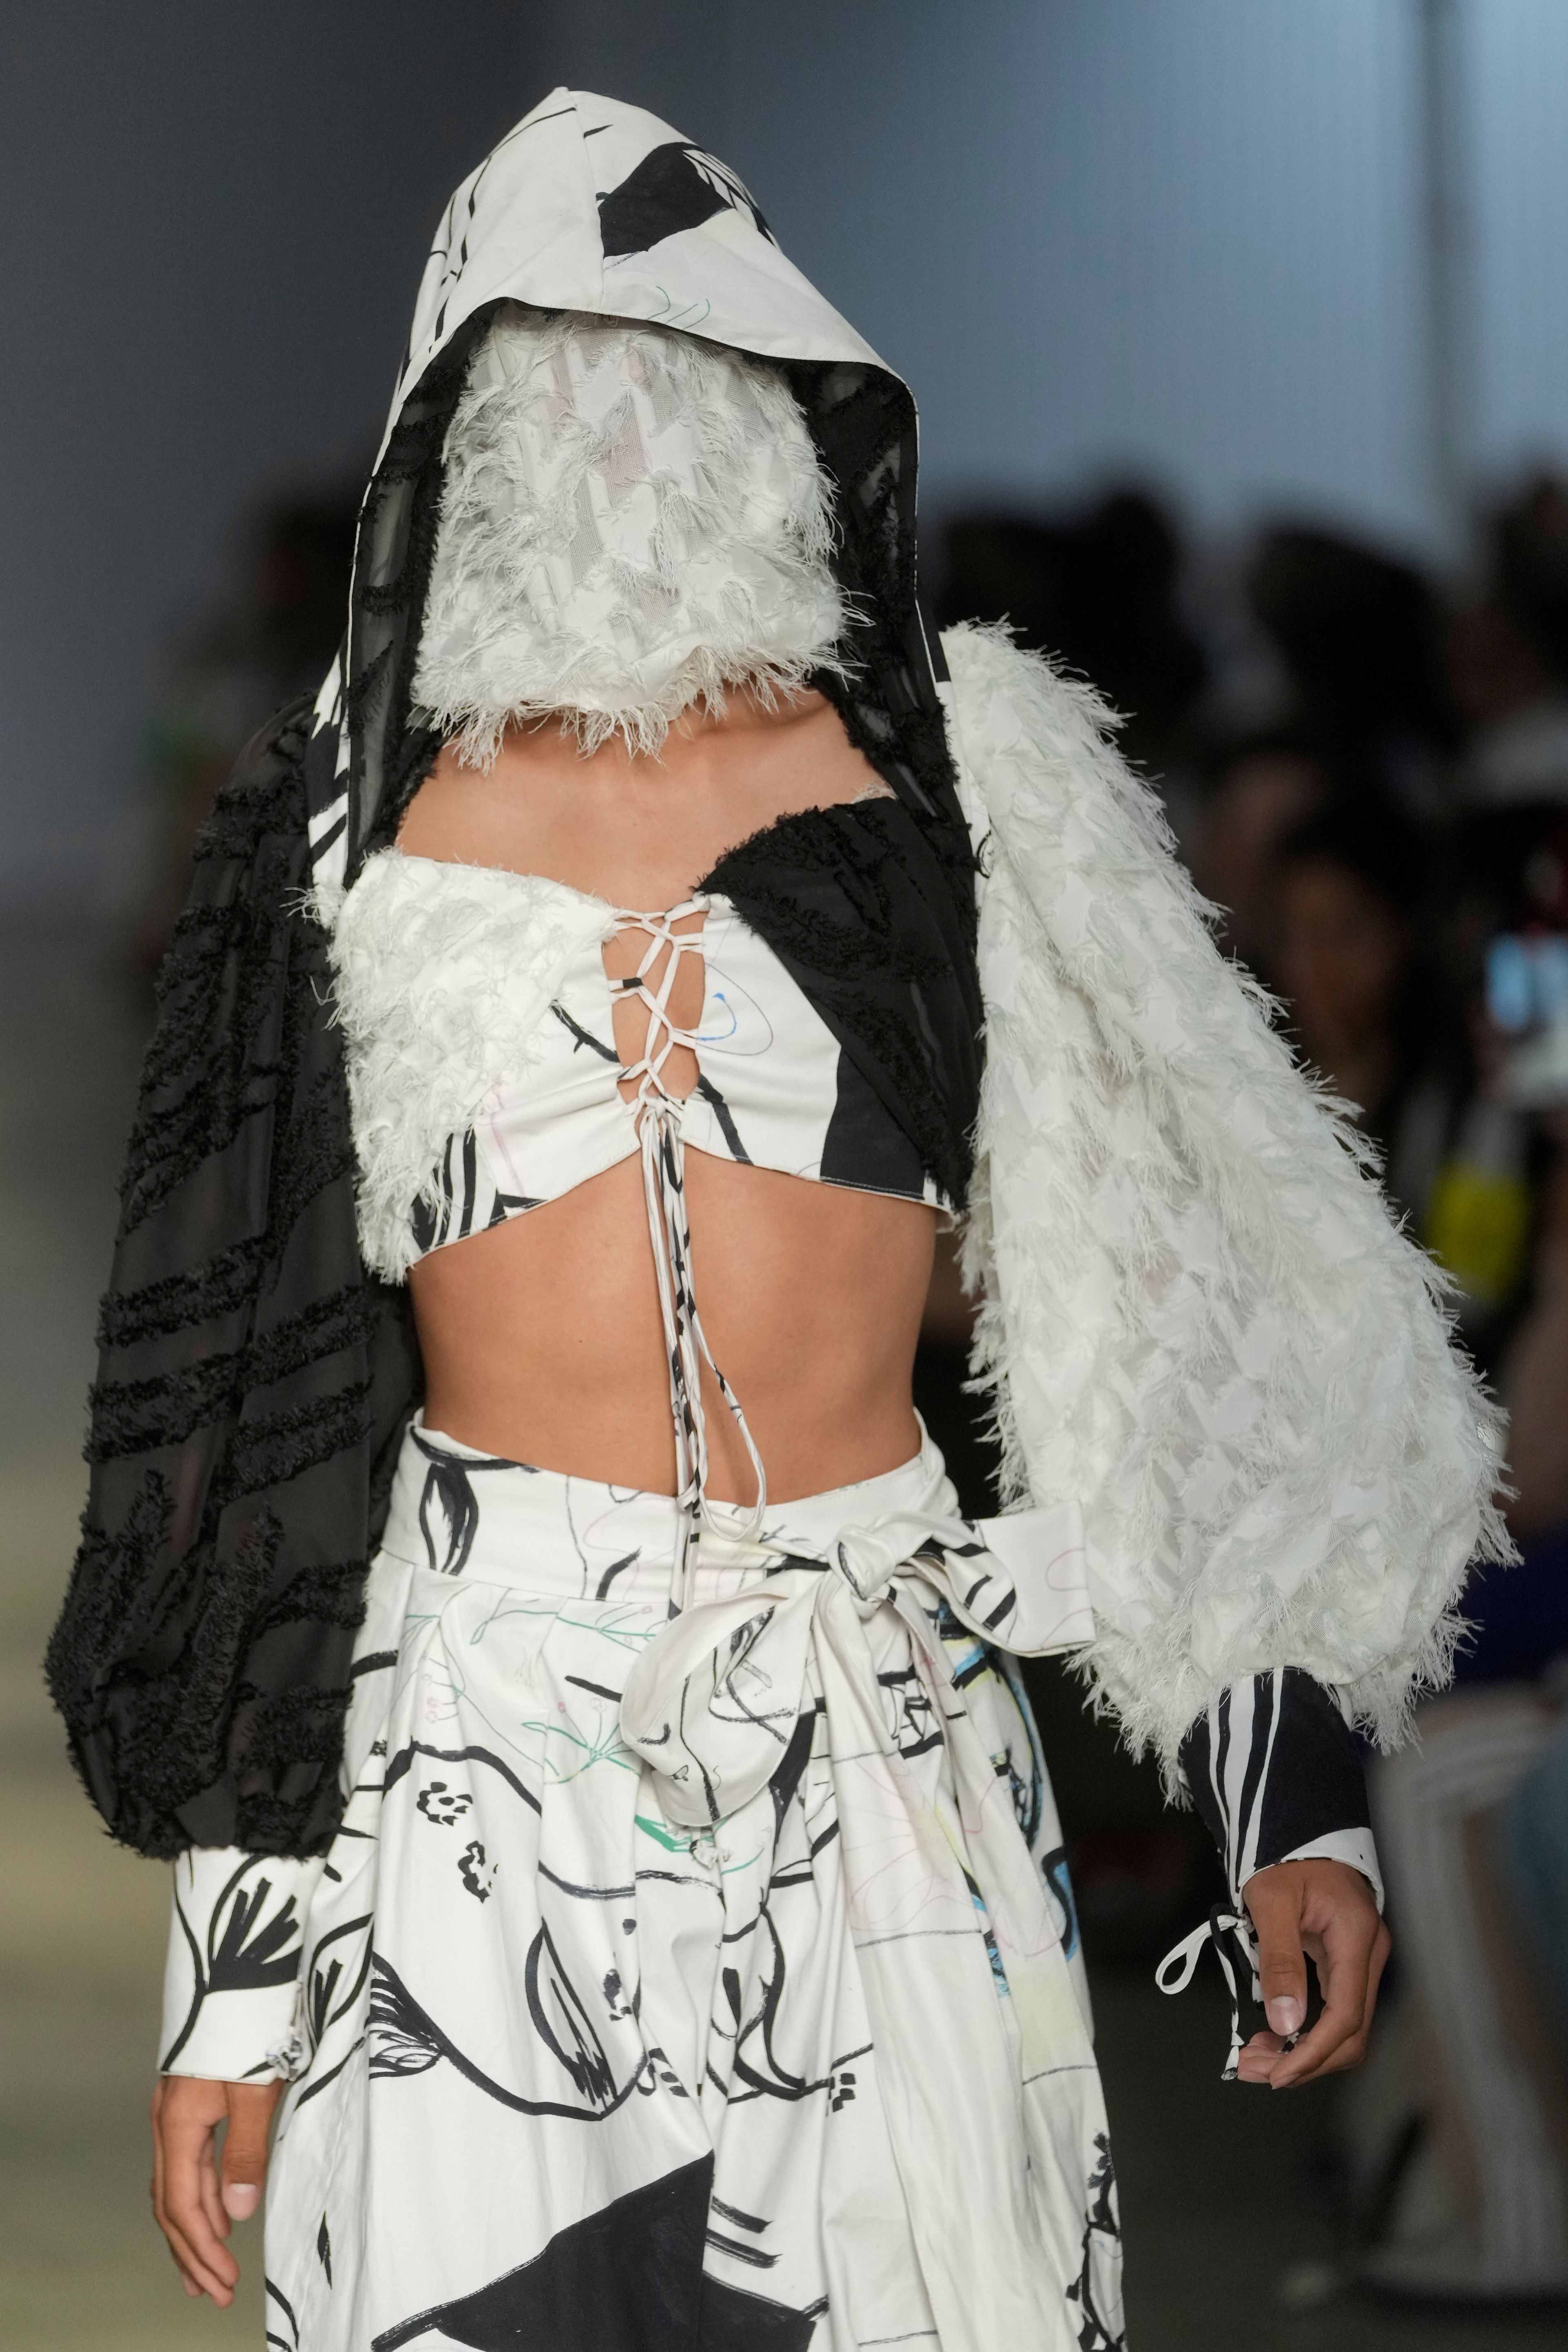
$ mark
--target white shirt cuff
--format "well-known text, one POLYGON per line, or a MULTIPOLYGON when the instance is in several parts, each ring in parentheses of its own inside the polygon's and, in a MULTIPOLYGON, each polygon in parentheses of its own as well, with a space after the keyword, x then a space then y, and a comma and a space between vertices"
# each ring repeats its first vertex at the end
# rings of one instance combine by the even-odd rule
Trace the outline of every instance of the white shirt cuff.
POLYGON ((165 1973, 159 2072, 238 2082, 286 2079, 297 2072, 304 2053, 299 2029, 300 1968, 305 1916, 322 1861, 259 1855, 237 1849, 192 1848, 174 1865, 174 1903, 165 1973))
POLYGON ((1279 1863, 1321 1858, 1341 1861, 1360 1871, 1370 1882, 1380 1915, 1384 1907, 1384 1890, 1373 1832, 1369 1827, 1353 1827, 1321 1833, 1278 1858, 1279 1863))

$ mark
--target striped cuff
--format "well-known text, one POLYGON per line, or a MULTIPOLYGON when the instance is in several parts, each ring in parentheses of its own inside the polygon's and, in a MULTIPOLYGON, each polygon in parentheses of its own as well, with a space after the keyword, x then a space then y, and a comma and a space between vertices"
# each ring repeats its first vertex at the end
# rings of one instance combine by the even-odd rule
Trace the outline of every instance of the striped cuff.
POLYGON ((1225 1691, 1193 1725, 1180 1748, 1180 1767, 1196 1808, 1216 1842, 1233 1906, 1239 1906, 1247 1883, 1256 1872, 1279 1863, 1311 1858, 1343 1860, 1368 1877, 1381 1911, 1384 1895, 1371 1826, 1363 1766, 1357 1744, 1328 1687, 1300 1668, 1284 1668, 1254 1676, 1225 1691))
POLYGON ((192 1848, 174 1863, 173 1917, 165 1975, 159 2072, 231 2081, 287 2079, 298 2067, 297 2011, 303 1921, 322 1861, 258 1855, 237 1849, 192 1848))

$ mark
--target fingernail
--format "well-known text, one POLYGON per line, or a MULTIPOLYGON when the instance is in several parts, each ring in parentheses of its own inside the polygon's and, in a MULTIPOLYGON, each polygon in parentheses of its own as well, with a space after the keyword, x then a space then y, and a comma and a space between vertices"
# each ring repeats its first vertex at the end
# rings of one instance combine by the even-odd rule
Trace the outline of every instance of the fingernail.
POLYGON ((1279 1996, 1266 2001, 1266 2014, 1271 2030, 1284 2038, 1298 2032, 1305 2022, 1305 2005, 1294 1996, 1279 1996))
POLYGON ((260 2189, 253 2184, 232 2183, 226 2185, 223 2190, 223 2202, 226 2210, 232 2220, 240 2221, 247 2220, 255 2214, 260 2200, 260 2189))

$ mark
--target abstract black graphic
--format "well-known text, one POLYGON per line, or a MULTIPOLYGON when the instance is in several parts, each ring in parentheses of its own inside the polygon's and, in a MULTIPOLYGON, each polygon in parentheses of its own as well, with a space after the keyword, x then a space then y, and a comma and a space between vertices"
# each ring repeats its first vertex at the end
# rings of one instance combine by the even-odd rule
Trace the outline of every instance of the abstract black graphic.
POLYGON ((723 163, 685 142, 673 142, 654 148, 623 183, 598 198, 601 236, 606 259, 647 250, 666 237, 694 227, 725 209, 742 212, 773 243, 767 224, 742 183, 723 163))

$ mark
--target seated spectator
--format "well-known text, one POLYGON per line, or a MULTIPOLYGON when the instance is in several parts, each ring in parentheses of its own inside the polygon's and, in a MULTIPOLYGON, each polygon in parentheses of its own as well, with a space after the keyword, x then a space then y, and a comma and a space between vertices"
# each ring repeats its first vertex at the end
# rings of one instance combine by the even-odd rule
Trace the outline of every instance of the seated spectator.
POLYGON ((1456 1062, 1451 1028, 1439 1015, 1416 925, 1426 899, 1427 857, 1424 840, 1397 812, 1373 800, 1353 803, 1340 799, 1299 824, 1281 842, 1274 864, 1275 977, 1299 1043, 1331 1093, 1353 1105, 1359 1125, 1379 1150, 1389 1192, 1422 1232, 1439 1169, 1448 1100, 1462 1075, 1456 1062))
POLYGON ((1047 520, 978 516, 955 520, 945 532, 942 617, 1009 622, 1021 644, 1044 651, 1091 680, 1123 719, 1121 746, 1133 762, 1158 778, 1182 752, 1182 727, 1205 680, 1205 658, 1180 608, 1181 547, 1174 527, 1159 503, 1140 488, 1112 488, 1076 515, 1047 520))
POLYGON ((1190 861, 1200 890, 1221 911, 1221 943, 1268 985, 1279 984, 1274 955, 1278 931, 1278 860, 1281 843, 1331 795, 1331 771, 1320 748, 1304 736, 1283 729, 1247 736, 1229 744, 1210 762, 1209 782, 1190 844, 1190 861))
POLYGON ((1247 589, 1253 615, 1284 667, 1289 691, 1289 719, 1336 754, 1349 754, 1368 767, 1383 793, 1418 817, 1431 817, 1442 804, 1445 768, 1458 732, 1446 670, 1442 606, 1431 583, 1410 565, 1337 534, 1299 526, 1279 526, 1263 534, 1250 570, 1247 589))
MULTIPOLYGON (((1488 1332, 1496 1381, 1510 1414, 1510 1527, 1521 1548, 1519 1564, 1471 1580, 1454 1690, 1420 1706, 1415 1742, 1373 1764, 1369 1786, 1399 1957, 1399 1981, 1363 2077, 1347 2090, 1344 2121, 1355 2221, 1365 2241, 1356 2269, 1387 2293, 1468 2301, 1568 2295, 1568 1103, 1510 1104, 1508 1043, 1478 997, 1471 1091, 1451 1117, 1452 1140, 1425 1209, 1426 1237, 1468 1285, 1461 1305, 1473 1312, 1483 1276, 1507 1299, 1488 1332), (1476 1138, 1482 1117, 1512 1135, 1512 1174, 1478 1165, 1476 1138)), ((1512 809, 1471 824, 1461 900, 1470 929, 1544 937, 1568 920, 1568 877, 1554 852, 1562 817, 1524 824, 1512 809)))
POLYGON ((1489 524, 1486 587, 1479 598, 1457 610, 1450 630, 1449 664, 1455 699, 1471 738, 1460 775, 1461 795, 1471 806, 1487 809, 1568 801, 1568 483, 1542 473, 1496 512, 1489 524))

